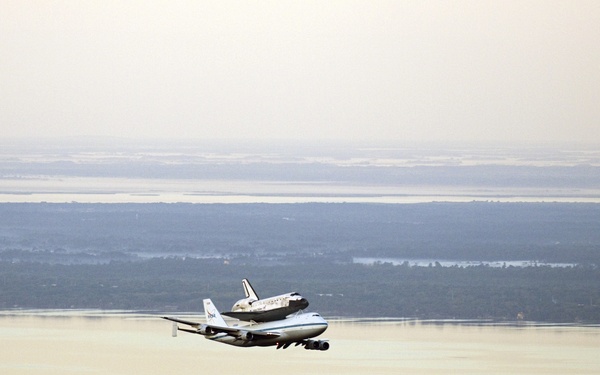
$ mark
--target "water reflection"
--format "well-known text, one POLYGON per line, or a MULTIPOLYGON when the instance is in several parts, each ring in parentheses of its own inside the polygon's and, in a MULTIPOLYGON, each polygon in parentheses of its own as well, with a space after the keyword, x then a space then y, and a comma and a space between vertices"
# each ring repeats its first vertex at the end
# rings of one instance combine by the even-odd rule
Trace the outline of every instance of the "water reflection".
POLYGON ((271 348, 238 348, 207 341, 200 336, 180 334, 177 338, 170 337, 171 325, 155 316, 116 313, 112 314, 69 313, 46 312, 40 315, 29 312, 20 314, 8 313, 0 314, 0 336, 3 340, 0 355, 0 373, 17 374, 127 374, 135 373, 158 374, 174 373, 181 374, 213 373, 218 374, 260 373, 267 374, 397 374, 401 372, 411 374, 453 373, 470 374, 504 374, 508 373, 531 374, 591 374, 600 372, 600 357, 596 354, 600 344, 600 326, 535 325, 531 324, 509 325, 494 325, 489 322, 466 321, 462 322, 428 322, 408 320, 330 320, 330 326, 323 336, 331 340, 332 348, 326 352, 315 352, 292 347, 284 351, 271 348))

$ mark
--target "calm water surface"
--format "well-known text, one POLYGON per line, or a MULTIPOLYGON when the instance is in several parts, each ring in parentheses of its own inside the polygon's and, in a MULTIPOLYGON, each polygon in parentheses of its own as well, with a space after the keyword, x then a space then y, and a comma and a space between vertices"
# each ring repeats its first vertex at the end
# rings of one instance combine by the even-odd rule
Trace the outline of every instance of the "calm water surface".
POLYGON ((310 351, 292 347, 284 351, 271 348, 238 348, 211 342, 198 335, 180 333, 178 338, 171 338, 171 323, 152 316, 116 315, 83 316, 74 314, 0 314, 0 374, 238 374, 242 373, 283 374, 459 374, 600 374, 600 327, 528 326, 504 326, 456 324, 430 324, 422 322, 374 322, 330 321, 330 328, 321 336, 331 340, 331 350, 324 352, 310 351))
POLYGON ((216 180, 140 179, 130 178, 91 178, 60 176, 46 176, 27 178, 0 177, 0 203, 46 202, 55 203, 69 202, 90 203, 177 203, 181 202, 194 203, 302 203, 313 202, 384 203, 389 204, 402 203, 494 201, 505 202, 567 202, 600 203, 600 189, 566 189, 545 187, 537 188, 525 188, 458 186, 413 186, 354 184, 335 182, 316 182, 312 181, 292 182, 216 180))

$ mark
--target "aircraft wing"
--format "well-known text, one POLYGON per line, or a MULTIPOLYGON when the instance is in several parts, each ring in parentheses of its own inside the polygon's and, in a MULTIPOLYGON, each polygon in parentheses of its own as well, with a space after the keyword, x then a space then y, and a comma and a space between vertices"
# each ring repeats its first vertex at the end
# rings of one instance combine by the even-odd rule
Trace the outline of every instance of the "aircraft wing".
POLYGON ((184 324, 197 328, 201 326, 202 324, 200 323, 189 321, 177 318, 169 317, 163 317, 163 319, 164 319, 178 323, 184 324))
POLYGON ((212 335, 220 333, 225 333, 228 335, 235 337, 243 337, 249 334, 253 337, 258 338, 270 338, 279 337, 281 333, 277 332, 247 330, 242 328, 226 327, 199 323, 171 317, 162 317, 164 319, 178 323, 185 324, 195 328, 195 330, 192 329, 178 328, 182 331, 204 335, 212 335))

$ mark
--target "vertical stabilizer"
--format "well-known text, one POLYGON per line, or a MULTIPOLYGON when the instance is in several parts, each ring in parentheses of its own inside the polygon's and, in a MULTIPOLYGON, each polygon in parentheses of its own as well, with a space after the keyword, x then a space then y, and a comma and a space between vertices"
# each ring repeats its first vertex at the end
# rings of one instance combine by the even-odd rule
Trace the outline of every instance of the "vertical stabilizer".
POLYGON ((259 300, 260 299, 256 293, 248 280, 249 279, 243 279, 242 282, 246 297, 247 298, 251 298, 255 300, 259 300))
POLYGON ((204 306, 205 316, 207 324, 215 326, 227 327, 228 326, 217 309, 212 302, 211 299, 203 299, 204 306))

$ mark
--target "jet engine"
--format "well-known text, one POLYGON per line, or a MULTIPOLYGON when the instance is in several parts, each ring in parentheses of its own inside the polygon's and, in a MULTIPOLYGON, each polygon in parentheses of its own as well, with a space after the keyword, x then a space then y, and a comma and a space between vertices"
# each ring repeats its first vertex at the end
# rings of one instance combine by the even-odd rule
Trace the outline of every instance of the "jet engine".
POLYGON ((329 345, 328 341, 322 340, 308 340, 305 345, 305 349, 310 350, 319 350, 324 351, 329 349, 329 345))
POLYGON ((245 331, 241 331, 239 335, 239 338, 246 341, 250 341, 254 339, 254 334, 251 332, 245 331))
POLYGON ((211 327, 204 326, 200 326, 202 327, 198 329, 198 333, 199 333, 203 335, 212 335, 216 333, 211 329, 211 327))

